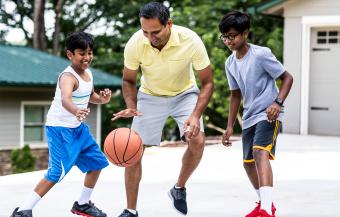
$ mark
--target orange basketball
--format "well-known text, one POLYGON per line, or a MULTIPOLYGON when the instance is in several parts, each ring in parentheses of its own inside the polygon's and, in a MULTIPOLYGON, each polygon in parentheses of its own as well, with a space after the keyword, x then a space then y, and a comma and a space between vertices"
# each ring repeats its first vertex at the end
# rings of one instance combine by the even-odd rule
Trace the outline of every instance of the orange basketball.
POLYGON ((143 144, 141 139, 139 135, 134 131, 128 128, 117 128, 109 133, 106 138, 104 142, 104 152, 107 157, 109 161, 118 166, 124 167, 128 167, 133 165, 139 161, 142 156, 143 152, 143 144))

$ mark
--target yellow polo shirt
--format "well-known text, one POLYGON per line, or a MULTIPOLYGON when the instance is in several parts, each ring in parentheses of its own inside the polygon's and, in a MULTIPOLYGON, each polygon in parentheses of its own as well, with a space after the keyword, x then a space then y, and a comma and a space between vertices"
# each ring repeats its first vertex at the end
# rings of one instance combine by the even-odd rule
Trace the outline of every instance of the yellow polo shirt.
POLYGON ((174 96, 188 89, 196 84, 193 68, 196 70, 200 70, 205 68, 210 65, 210 61, 207 52, 203 43, 199 36, 196 33, 189 29, 184 27, 173 25, 171 29, 171 34, 169 40, 165 46, 161 51, 151 46, 150 42, 143 34, 142 30, 137 31, 129 40, 125 46, 124 55, 124 64, 128 69, 135 70, 141 67, 142 74, 140 91, 141 91, 147 94, 158 96, 174 96))

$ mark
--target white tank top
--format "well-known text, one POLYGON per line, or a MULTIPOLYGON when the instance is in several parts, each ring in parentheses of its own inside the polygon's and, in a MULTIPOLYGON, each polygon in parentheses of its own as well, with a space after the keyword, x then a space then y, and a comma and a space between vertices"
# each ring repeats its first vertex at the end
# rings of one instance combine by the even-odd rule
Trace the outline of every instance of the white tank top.
POLYGON ((71 113, 65 109, 62 105, 61 96, 61 91, 59 85, 59 79, 62 74, 66 72, 73 74, 78 81, 78 89, 72 92, 72 100, 75 105, 80 109, 87 108, 89 102, 93 87, 93 79, 91 71, 89 69, 85 71, 90 77, 90 81, 84 81, 74 70, 70 65, 59 75, 58 79, 54 98, 50 108, 47 115, 46 126, 58 126, 71 128, 75 128, 79 126, 81 122, 77 120, 76 116, 71 113))

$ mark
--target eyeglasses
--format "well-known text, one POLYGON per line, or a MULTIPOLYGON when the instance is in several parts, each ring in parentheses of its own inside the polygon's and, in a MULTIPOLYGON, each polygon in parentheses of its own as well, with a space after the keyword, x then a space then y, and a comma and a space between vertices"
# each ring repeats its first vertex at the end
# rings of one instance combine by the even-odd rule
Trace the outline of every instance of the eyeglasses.
POLYGON ((242 34, 239 32, 235 34, 231 34, 225 35, 226 34, 222 34, 218 37, 223 41, 226 41, 227 39, 231 41, 235 39, 237 35, 242 34))

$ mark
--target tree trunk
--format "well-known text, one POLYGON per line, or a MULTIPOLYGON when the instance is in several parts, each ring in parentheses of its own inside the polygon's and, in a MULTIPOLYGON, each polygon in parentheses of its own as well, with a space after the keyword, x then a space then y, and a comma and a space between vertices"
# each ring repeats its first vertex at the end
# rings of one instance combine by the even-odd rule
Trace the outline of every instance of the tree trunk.
POLYGON ((55 30, 53 34, 53 54, 60 56, 60 44, 59 42, 60 38, 61 26, 60 22, 62 17, 62 11, 65 1, 63 0, 58 0, 55 6, 55 30))
POLYGON ((45 31, 44 15, 45 9, 45 0, 34 0, 34 20, 33 18, 34 24, 33 43, 33 48, 45 51, 47 48, 46 36, 45 31))

